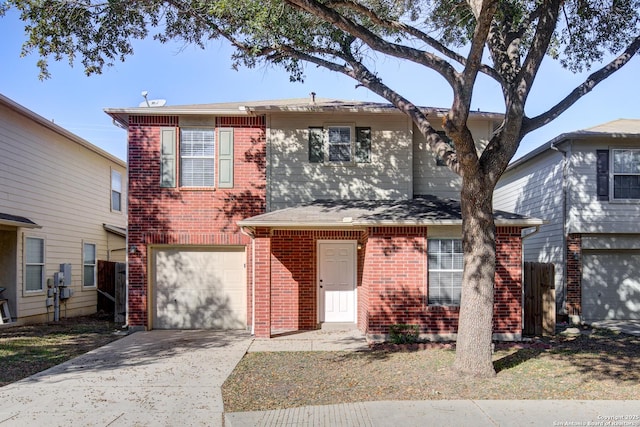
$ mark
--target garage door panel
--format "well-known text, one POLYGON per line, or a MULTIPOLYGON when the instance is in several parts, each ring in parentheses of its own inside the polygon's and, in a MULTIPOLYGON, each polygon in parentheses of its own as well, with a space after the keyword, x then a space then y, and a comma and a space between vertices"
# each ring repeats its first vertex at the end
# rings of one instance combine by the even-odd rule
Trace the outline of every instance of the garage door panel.
POLYGON ((582 304, 583 316, 585 320, 636 320, 640 319, 640 254, 633 252, 589 252, 584 253, 583 260, 582 291, 582 304))
POLYGON ((234 248, 199 250, 181 248, 155 251, 156 266, 155 306, 154 327, 162 329, 246 329, 246 290, 245 255, 243 249, 234 248))

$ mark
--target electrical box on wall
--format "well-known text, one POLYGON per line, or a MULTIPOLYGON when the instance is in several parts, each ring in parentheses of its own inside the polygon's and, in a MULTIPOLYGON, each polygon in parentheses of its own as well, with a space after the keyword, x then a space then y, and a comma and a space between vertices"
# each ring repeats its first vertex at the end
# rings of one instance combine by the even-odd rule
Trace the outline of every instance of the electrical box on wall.
POLYGON ((67 299, 71 298, 73 294, 73 290, 71 288, 67 287, 64 287, 60 289, 60 299, 67 299))
POLYGON ((64 273, 60 272, 55 272, 54 275, 54 287, 64 286, 64 273))
POLYGON ((60 264, 60 272, 62 272, 64 276, 64 279, 63 284, 59 285, 61 286, 71 286, 72 269, 72 265, 69 263, 62 263, 64 264, 60 264))

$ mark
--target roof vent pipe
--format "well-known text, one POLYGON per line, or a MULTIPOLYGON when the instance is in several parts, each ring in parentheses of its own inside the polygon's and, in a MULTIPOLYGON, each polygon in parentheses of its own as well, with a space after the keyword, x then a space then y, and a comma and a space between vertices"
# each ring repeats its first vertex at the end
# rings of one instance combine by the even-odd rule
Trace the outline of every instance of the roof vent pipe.
POLYGON ((310 93, 311 99, 312 104, 315 104, 316 102, 316 93, 314 92, 312 92, 310 93))

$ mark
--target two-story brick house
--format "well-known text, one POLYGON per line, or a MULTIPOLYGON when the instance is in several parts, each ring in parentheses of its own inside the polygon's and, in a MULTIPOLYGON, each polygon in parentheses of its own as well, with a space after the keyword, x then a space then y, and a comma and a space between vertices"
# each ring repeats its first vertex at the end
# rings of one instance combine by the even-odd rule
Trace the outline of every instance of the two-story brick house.
MULTIPOLYGON (((129 326, 135 328, 247 328, 260 338, 283 332, 315 329, 324 323, 351 323, 372 337, 385 336, 393 324, 418 324, 423 336, 452 337, 457 329, 462 268, 461 219, 458 198, 461 181, 428 151, 424 140, 407 116, 388 104, 311 99, 140 108, 112 108, 105 111, 129 130, 129 326)), ((518 338, 521 333, 521 229, 542 221, 504 212, 496 212, 498 264, 497 268, 494 331, 498 338, 518 338)), ((471 115, 470 124, 481 149, 501 119, 500 115, 479 112, 471 115)), ((428 114, 435 119, 445 111, 431 109, 428 114)))

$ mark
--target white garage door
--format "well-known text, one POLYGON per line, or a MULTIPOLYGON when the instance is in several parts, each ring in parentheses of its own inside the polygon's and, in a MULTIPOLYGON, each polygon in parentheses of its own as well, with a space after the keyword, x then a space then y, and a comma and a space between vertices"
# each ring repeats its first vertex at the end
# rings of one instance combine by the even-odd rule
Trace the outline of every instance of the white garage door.
POLYGON ((233 248, 225 247, 200 249, 184 248, 158 249, 154 251, 155 290, 154 295, 154 317, 153 328, 162 329, 246 329, 246 287, 245 254, 244 248, 233 248))
POLYGON ((583 316, 585 320, 603 320, 607 319, 622 320, 640 319, 640 253, 628 251, 617 252, 609 251, 601 251, 597 252, 585 251, 583 257, 582 298, 582 304, 583 316))

